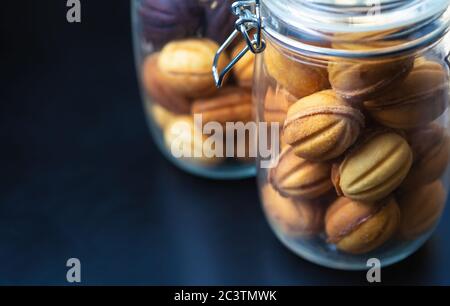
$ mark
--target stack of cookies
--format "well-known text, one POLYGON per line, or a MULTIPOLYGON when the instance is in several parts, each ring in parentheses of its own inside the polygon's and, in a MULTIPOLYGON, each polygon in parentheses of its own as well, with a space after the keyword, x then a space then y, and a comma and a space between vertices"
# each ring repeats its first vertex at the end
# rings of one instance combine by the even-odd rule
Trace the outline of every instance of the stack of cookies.
MULTIPOLYGON (((280 139, 282 150, 275 167, 267 171, 262 193, 265 210, 272 223, 283 235, 293 238, 306 238, 326 236, 326 242, 335 245, 340 251, 352 254, 364 254, 377 249, 389 241, 405 241, 415 239, 431 230, 436 224, 443 210, 446 198, 446 192, 441 180, 449 162, 450 150, 450 139, 439 120, 449 106, 449 84, 447 68, 443 62, 420 56, 411 56, 365 60, 337 60, 319 65, 268 42, 264 58, 264 73, 270 81, 261 113, 264 121, 281 123, 280 139)), ((331 47, 350 50, 356 47, 350 43, 331 47)))
MULTIPOLYGON (((216 88, 212 73, 212 64, 219 45, 233 29, 236 17, 231 14, 230 6, 233 1, 199 0, 142 0, 138 9, 141 26, 141 43, 152 47, 150 52, 146 52, 141 65, 141 79, 147 100, 146 110, 159 129, 166 144, 168 152, 195 152, 194 156, 187 156, 186 160, 204 166, 215 166, 227 159, 219 157, 211 157, 217 150, 206 152, 209 147, 202 144, 208 139, 202 129, 206 124, 214 122, 225 127, 226 123, 249 122, 253 119, 251 92, 253 75, 254 57, 248 53, 237 65, 233 75, 229 76, 222 89, 216 88), (194 115, 201 115, 202 127, 194 122, 194 115), (183 137, 178 137, 183 133, 183 137)), ((229 53, 222 56, 217 66, 221 70, 228 64, 230 57, 236 55, 244 46, 236 45, 229 53)), ((226 155, 226 134, 221 145, 224 151, 221 155, 226 155)), ((237 144, 233 143, 233 147, 244 146, 249 144, 237 144)))

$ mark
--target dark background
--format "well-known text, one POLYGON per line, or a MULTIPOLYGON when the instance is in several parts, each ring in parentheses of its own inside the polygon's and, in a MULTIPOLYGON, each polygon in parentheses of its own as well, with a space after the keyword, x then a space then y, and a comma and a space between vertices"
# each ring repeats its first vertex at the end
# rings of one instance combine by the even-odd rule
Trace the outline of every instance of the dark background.
MULTIPOLYGON (((87 284, 227 285, 365 284, 365 272, 345 272, 326 269, 307 262, 292 254, 279 243, 268 227, 259 205, 254 179, 234 182, 210 181, 194 177, 179 171, 159 154, 148 132, 138 92, 130 34, 129 1, 82 0, 82 24, 66 23, 66 0, 10 1, 0 3, 0 267, 0 284, 66 284, 66 259, 73 257, 80 258, 82 265, 82 283, 87 284)), ((420 251, 400 264, 382 271, 383 284, 450 284, 450 217, 448 208, 444 220, 431 240, 420 251)))

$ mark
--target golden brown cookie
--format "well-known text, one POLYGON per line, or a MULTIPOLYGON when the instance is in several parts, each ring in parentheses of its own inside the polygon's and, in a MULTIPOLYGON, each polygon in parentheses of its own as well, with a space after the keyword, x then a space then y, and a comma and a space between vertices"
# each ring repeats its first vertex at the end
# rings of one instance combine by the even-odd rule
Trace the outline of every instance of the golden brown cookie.
POLYGON ((325 163, 309 161, 299 157, 295 154, 293 148, 288 146, 283 149, 279 157, 277 166, 271 169, 269 173, 269 180, 275 189, 282 195, 288 197, 294 197, 308 199, 308 200, 315 199, 327 193, 333 187, 330 177, 331 171, 331 167, 329 163, 325 163))
POLYGON ((340 98, 331 90, 326 90, 309 96, 302 99, 290 106, 285 123, 282 137, 284 142, 294 147, 294 150, 297 155, 308 160, 325 161, 338 157, 343 153, 356 141, 364 126, 364 116, 359 110, 348 105, 349 104, 340 98))
POLYGON ((211 122, 217 122, 224 125, 228 122, 234 123, 237 122, 242 122, 247 123, 253 119, 253 112, 251 92, 249 90, 237 87, 228 87, 221 90, 213 96, 206 98, 194 100, 191 109, 191 114, 201 114, 204 124, 211 122))
POLYGON ((211 144, 207 143, 207 137, 203 135, 201 130, 196 127, 191 116, 177 116, 170 121, 166 126, 164 130, 164 140, 168 150, 174 157, 204 166, 213 166, 222 161, 223 159, 223 148, 222 139, 218 139, 219 146, 217 148, 212 142, 211 144))
POLYGON ((442 65, 436 62, 420 59, 416 61, 414 69, 404 81, 375 99, 364 102, 364 106, 373 118, 382 125, 389 127, 401 129, 410 129, 425 125, 436 119, 447 109, 449 101, 449 92, 447 72, 442 65))
POLYGON ((413 165, 410 172, 401 185, 402 189, 412 189, 433 182, 442 176, 447 168, 450 158, 450 137, 445 133, 444 129, 437 124, 432 124, 412 132, 407 136, 413 153, 414 158, 413 165))
POLYGON ((286 119, 289 106, 296 102, 298 99, 278 85, 275 89, 269 87, 266 94, 264 102, 264 106, 263 121, 269 123, 275 122, 280 124, 280 128, 282 128, 286 119))
POLYGON ((367 203, 356 201, 343 197, 333 203, 327 210, 325 220, 325 227, 329 242, 335 244, 338 249, 344 252, 355 254, 364 254, 376 249, 382 245, 391 238, 397 229, 400 221, 400 210, 394 198, 390 197, 378 203, 367 203))
POLYGON ((175 93, 165 83, 157 64, 159 56, 159 52, 149 56, 145 60, 142 67, 142 82, 147 94, 151 97, 154 102, 160 105, 169 111, 178 114, 189 114, 191 103, 189 99, 175 93))
POLYGON ((444 209, 446 198, 446 191, 441 181, 438 180, 434 182, 420 187, 403 194, 399 196, 398 200, 402 214, 402 218, 399 230, 400 237, 404 239, 413 239, 433 228, 437 223, 444 209))
MULTIPOLYGON (((209 96, 217 91, 211 69, 215 55, 219 47, 217 43, 207 39, 186 39, 168 43, 162 50, 158 59, 158 67, 161 72, 162 79, 173 92, 185 97, 192 98, 199 98, 209 96)), ((221 70, 226 66, 229 61, 227 56, 223 54, 218 64, 218 69, 221 70)))
MULTIPOLYGON (((402 80, 407 76, 413 67, 414 59, 411 57, 398 57, 399 58, 371 59, 360 59, 339 60, 334 62, 330 62, 328 69, 329 75, 329 79, 333 89, 343 98, 352 103, 359 103, 383 93, 402 80)), ((387 41, 382 38, 390 33, 384 32, 375 32, 370 33, 355 33, 335 36, 336 41, 332 45, 334 49, 349 51, 368 51, 380 49, 393 46, 400 43, 399 41, 387 41)))
POLYGON ((291 55, 282 53, 278 48, 268 41, 264 56, 264 61, 268 74, 290 93, 299 98, 307 96, 330 87, 328 80, 327 72, 325 68, 319 67, 312 64, 303 63, 298 59, 294 59, 291 55))
POLYGON ((397 133, 388 131, 380 131, 369 135, 365 135, 361 137, 367 137, 345 157, 342 162, 334 165, 332 170, 332 179, 338 193, 355 201, 376 202, 386 197, 398 187, 399 187, 411 168, 413 157, 410 147, 405 139, 397 133))
POLYGON ((324 215, 325 211, 324 206, 318 203, 297 200, 281 196, 269 183, 262 188, 262 200, 266 214, 274 225, 284 234, 291 237, 308 237, 319 233, 323 230, 324 220, 324 215))

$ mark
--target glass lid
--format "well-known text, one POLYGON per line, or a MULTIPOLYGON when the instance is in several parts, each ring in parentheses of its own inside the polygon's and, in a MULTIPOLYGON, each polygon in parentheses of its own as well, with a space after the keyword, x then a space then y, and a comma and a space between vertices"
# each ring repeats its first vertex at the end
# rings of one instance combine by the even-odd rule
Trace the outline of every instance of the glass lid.
POLYGON ((312 28, 323 31, 354 32, 362 32, 383 30, 406 26, 410 24, 420 23, 442 13, 449 6, 450 0, 281 0, 277 1, 269 0, 263 0, 264 5, 276 16, 295 27, 302 28, 306 26, 312 28))
POLYGON ((362 46, 369 41, 381 42, 377 47, 364 50, 340 50, 335 44, 331 55, 344 56, 366 56, 372 54, 379 56, 386 53, 409 50, 427 45, 437 40, 447 32, 450 18, 449 10, 450 0, 274 0, 261 0, 261 9, 264 31, 271 37, 292 48, 315 53, 328 53, 329 47, 323 46, 323 42, 340 43, 348 41, 358 41, 362 46))

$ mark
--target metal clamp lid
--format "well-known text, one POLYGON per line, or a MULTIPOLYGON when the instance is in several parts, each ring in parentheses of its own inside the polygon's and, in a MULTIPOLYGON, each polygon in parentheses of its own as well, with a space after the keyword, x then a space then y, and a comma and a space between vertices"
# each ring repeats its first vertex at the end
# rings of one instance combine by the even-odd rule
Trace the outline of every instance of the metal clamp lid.
POLYGON ((232 33, 218 50, 215 56, 212 70, 215 82, 217 87, 221 87, 225 76, 244 55, 249 51, 255 54, 263 52, 266 46, 265 42, 261 39, 261 33, 262 27, 260 9, 260 0, 244 0, 234 2, 231 7, 233 14, 239 17, 235 24, 235 29, 232 33), (244 36, 246 43, 245 48, 238 53, 227 65, 222 72, 218 72, 218 64, 221 56, 225 51, 234 41, 238 36, 240 32, 244 36), (251 39, 250 31, 256 28, 256 32, 251 39))

